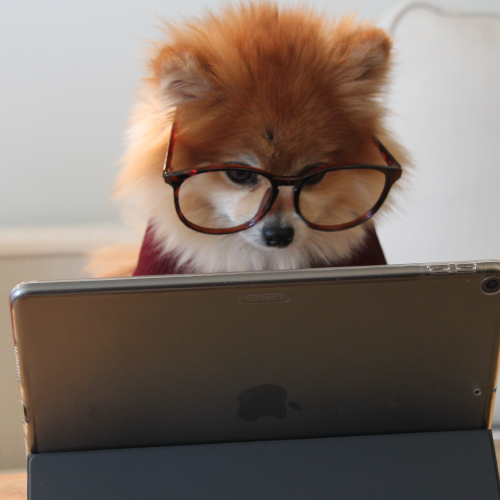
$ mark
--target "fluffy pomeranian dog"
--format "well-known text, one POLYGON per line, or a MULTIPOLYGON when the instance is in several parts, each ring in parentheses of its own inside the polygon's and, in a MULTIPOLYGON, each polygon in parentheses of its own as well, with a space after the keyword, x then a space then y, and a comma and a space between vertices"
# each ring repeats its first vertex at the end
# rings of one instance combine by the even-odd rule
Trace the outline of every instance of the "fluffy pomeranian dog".
MULTIPOLYGON (((367 231, 373 231, 371 215, 385 199, 389 174, 371 168, 335 170, 338 166, 371 165, 399 169, 394 157, 404 163, 404 153, 383 127, 385 112, 380 96, 386 84, 391 58, 391 40, 383 30, 346 16, 334 22, 303 8, 282 8, 264 3, 225 8, 219 15, 210 14, 183 24, 164 23, 166 39, 151 46, 145 81, 131 119, 123 171, 119 177, 116 190, 117 197, 129 206, 129 214, 143 221, 159 255, 174 256, 177 266, 195 273, 231 272, 306 268, 315 265, 337 265, 347 261, 364 247, 367 231)), ((117 253, 115 249, 97 254, 91 267, 102 276, 131 275, 136 267, 139 248, 117 253)))

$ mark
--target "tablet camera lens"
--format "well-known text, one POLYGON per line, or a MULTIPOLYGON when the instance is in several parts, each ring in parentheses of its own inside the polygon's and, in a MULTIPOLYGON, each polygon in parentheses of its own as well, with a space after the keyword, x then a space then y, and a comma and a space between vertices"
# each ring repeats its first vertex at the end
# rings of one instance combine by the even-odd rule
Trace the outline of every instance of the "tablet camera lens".
POLYGON ((490 294, 497 293, 500 289, 500 279, 496 278, 488 278, 482 282, 481 287, 483 291, 484 292, 490 294))

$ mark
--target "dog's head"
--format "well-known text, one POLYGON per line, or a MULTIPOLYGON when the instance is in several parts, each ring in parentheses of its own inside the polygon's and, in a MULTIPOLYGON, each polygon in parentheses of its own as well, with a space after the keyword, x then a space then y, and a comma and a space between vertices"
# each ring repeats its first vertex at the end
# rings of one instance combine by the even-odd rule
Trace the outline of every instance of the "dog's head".
MULTIPOLYGON (((138 190, 166 250, 176 250, 193 261, 197 252, 209 253, 212 248, 229 257, 221 249, 231 247, 242 253, 239 264, 200 266, 208 270, 236 270, 308 266, 313 260, 330 262, 347 257, 363 239, 364 226, 333 233, 320 232, 309 227, 296 212, 292 187, 280 187, 278 196, 266 216, 251 228, 226 236, 202 235, 183 226, 174 213, 172 192, 161 180, 161 170, 171 124, 175 116, 177 132, 172 169, 181 170, 213 165, 234 164, 254 167, 278 176, 298 176, 320 165, 384 164, 373 138, 383 134, 382 121, 384 112, 378 99, 389 69, 391 41, 385 32, 368 24, 356 24, 350 17, 332 24, 304 9, 282 10, 266 4, 225 10, 221 15, 180 26, 168 26, 170 41, 154 46, 144 92, 144 102, 137 108, 131 131, 131 144, 121 184, 129 194, 138 190)), ((230 196, 232 188, 249 180, 220 174, 218 178, 203 176, 205 181, 192 196, 185 198, 185 206, 200 211, 208 221, 222 212, 237 225, 259 204, 250 196, 230 196)), ((321 211, 334 209, 336 203, 356 212, 370 194, 380 189, 379 180, 365 171, 354 184, 359 188, 346 187, 338 177, 330 183, 329 203, 311 206, 312 218, 321 216, 321 211)))

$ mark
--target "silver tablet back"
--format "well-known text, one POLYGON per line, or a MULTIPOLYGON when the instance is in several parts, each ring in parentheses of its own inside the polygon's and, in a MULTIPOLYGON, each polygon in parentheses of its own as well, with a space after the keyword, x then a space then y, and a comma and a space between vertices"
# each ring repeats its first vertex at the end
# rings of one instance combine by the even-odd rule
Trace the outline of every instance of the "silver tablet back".
POLYGON ((272 439, 482 429, 489 425, 498 366, 500 311, 500 263, 494 262, 441 267, 417 266, 388 266, 203 276, 179 276, 49 283, 27 283, 14 290, 11 298, 22 400, 25 407, 27 444, 30 453, 272 439), (497 289, 490 285, 497 278, 497 289))

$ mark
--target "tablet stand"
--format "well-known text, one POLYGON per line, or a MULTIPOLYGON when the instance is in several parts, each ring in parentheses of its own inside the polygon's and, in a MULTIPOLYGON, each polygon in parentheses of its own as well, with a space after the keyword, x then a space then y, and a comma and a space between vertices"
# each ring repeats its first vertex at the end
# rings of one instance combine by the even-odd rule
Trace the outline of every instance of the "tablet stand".
POLYGON ((344 500, 500 500, 497 466, 491 431, 475 430, 375 436, 328 438, 145 448, 31 455, 28 460, 29 500, 93 500, 97 499, 144 500, 248 500, 305 500, 339 499, 344 500))

